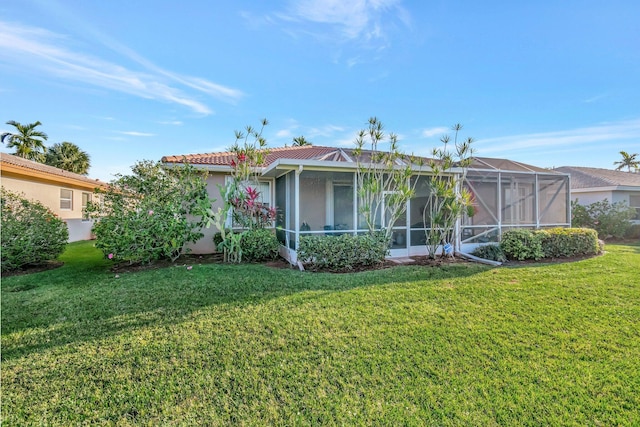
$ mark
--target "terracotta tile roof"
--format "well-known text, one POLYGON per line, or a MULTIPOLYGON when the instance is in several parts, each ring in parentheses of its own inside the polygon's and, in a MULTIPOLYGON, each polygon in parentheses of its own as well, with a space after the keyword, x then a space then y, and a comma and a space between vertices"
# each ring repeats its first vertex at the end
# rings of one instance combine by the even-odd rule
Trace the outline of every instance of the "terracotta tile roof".
MULTIPOLYGON (((356 161, 352 149, 311 145, 307 146, 281 147, 269 148, 269 153, 266 159, 265 167, 279 159, 306 160, 317 160, 351 162, 356 161)), ((165 163, 183 163, 186 159, 187 163, 195 165, 229 166, 235 155, 229 152, 210 153, 166 156, 160 160, 165 163)), ((480 157, 475 157, 471 169, 483 169, 509 171, 557 173, 552 170, 537 167, 505 159, 500 159, 480 157)), ((362 158, 365 162, 370 150, 363 150, 362 158)), ((422 157, 425 163, 428 164, 428 158, 422 157)))
MULTIPOLYGON (((310 146, 281 147, 269 148, 269 153, 266 158, 265 167, 279 159, 314 160, 323 160, 348 161, 341 155, 341 151, 348 152, 351 150, 341 150, 340 148, 308 145, 310 146)), ((189 164, 202 165, 214 165, 223 166, 230 165, 231 160, 235 158, 234 154, 229 152, 219 152, 217 153, 191 154, 183 155, 164 156, 161 161, 165 163, 183 163, 185 159, 189 164)))
POLYGON ((51 166, 22 158, 17 156, 6 153, 0 153, 0 167, 6 164, 16 166, 25 170, 26 174, 30 171, 34 171, 75 180, 98 186, 106 186, 107 184, 97 179, 93 179, 88 177, 51 166))
POLYGON ((620 186, 631 186, 640 187, 640 173, 635 173, 598 168, 582 167, 573 167, 565 166, 554 169, 561 172, 568 173, 571 175, 571 189, 594 188, 620 186))

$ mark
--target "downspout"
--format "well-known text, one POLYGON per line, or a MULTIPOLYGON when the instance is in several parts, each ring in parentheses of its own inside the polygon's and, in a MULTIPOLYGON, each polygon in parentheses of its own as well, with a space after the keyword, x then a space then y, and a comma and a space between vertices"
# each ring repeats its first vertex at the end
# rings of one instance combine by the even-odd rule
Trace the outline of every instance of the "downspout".
POLYGON ((463 258, 476 262, 488 265, 495 266, 501 266, 502 264, 501 262, 497 261, 489 260, 482 258, 477 257, 473 255, 461 252, 456 252, 456 255, 462 258, 463 258))

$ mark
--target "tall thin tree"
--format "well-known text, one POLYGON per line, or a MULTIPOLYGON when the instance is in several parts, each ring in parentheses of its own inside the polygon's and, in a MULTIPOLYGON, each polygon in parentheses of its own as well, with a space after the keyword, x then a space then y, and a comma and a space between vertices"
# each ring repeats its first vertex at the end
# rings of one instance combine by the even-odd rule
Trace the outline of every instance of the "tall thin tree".
POLYGON ((309 146, 313 144, 309 141, 303 136, 293 137, 293 142, 292 146, 309 146))
POLYGON ((86 175, 90 167, 90 158, 89 154, 82 150, 74 143, 64 141, 64 142, 55 144, 48 148, 45 158, 45 164, 79 174, 86 175))
POLYGON ((45 158, 44 153, 46 149, 44 143, 48 138, 47 133, 35 129, 42 124, 40 121, 24 125, 16 121, 10 120, 5 123, 16 128, 16 133, 6 132, 1 134, 0 140, 10 148, 15 148, 15 155, 26 159, 39 162, 43 162, 45 158))
POLYGON ((631 172, 632 169, 636 170, 640 169, 640 159, 638 159, 639 153, 630 154, 624 151, 620 151, 621 157, 622 155, 622 160, 614 162, 614 165, 618 165, 617 170, 621 170, 626 167, 628 172, 631 172))

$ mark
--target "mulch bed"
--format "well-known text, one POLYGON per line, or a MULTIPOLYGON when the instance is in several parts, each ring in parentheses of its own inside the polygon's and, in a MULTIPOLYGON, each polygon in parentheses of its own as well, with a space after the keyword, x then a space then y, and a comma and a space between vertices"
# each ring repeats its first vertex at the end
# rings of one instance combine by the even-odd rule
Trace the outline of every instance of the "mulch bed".
POLYGON ((64 262, 58 261, 49 261, 42 264, 35 265, 25 266, 19 270, 16 270, 2 273, 2 277, 8 277, 24 275, 34 273, 51 270, 58 268, 64 265, 64 262))
MULTIPOLYGON (((221 252, 213 254, 195 255, 190 254, 182 256, 174 262, 167 260, 157 261, 151 264, 116 264, 109 270, 115 274, 158 269, 167 267, 182 266, 186 267, 202 264, 219 264, 224 261, 221 252)), ((439 267, 456 264, 470 264, 474 262, 458 257, 439 257, 432 259, 426 256, 410 256, 414 262, 402 265, 416 265, 430 267, 439 267)), ((593 256, 578 256, 566 258, 556 258, 539 260, 511 261, 502 264, 505 267, 532 266, 538 264, 551 264, 575 262, 595 257, 593 256)), ((61 267, 65 263, 58 261, 51 261, 44 264, 31 266, 27 266, 20 270, 2 273, 2 277, 17 276, 50 270, 61 267)), ((336 273, 347 273, 377 270, 395 267, 400 265, 386 259, 383 263, 370 266, 360 266, 345 270, 307 270, 312 271, 336 273)), ((293 266, 283 259, 278 259, 264 263, 268 267, 278 269, 298 269, 297 265, 293 266)))

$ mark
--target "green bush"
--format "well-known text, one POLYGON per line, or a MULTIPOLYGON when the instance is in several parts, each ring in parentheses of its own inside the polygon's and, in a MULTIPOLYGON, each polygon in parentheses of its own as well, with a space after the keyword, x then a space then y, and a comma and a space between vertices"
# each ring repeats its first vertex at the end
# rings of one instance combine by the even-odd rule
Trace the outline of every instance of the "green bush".
POLYGON ((626 232, 624 237, 627 239, 640 239, 640 224, 633 224, 626 232))
POLYGON ((477 247, 471 254, 475 256, 483 259, 501 262, 505 262, 507 259, 501 247, 497 244, 488 244, 477 247))
POLYGON ((249 230, 243 232, 240 242, 240 245, 242 253, 242 261, 259 262, 270 260, 277 258, 280 245, 273 231, 268 229, 263 229, 258 228, 249 230))
POLYGON ((158 162, 142 161, 132 167, 133 174, 126 176, 118 175, 117 179, 112 181, 108 189, 100 192, 101 203, 89 203, 86 211, 89 216, 97 220, 92 231, 96 236, 96 247, 101 250, 106 257, 115 261, 132 263, 148 263, 156 260, 167 259, 174 261, 187 250, 186 243, 198 241, 203 235, 199 230, 207 225, 212 216, 211 201, 207 195, 205 177, 202 173, 189 166, 166 169, 158 162))
POLYGON ((542 246, 545 258, 557 258, 587 255, 594 255, 600 253, 601 251, 598 241, 598 236, 596 231, 592 229, 582 228, 555 228, 551 229, 541 230, 534 232, 542 236, 542 246))
POLYGON ((45 206, 36 201, 30 201, 17 194, 1 188, 0 192, 1 216, 1 239, 2 243, 1 260, 1 268, 2 272, 17 270, 27 266, 41 264, 56 258, 64 251, 68 238, 68 230, 66 224, 45 206))
POLYGON ((308 268, 314 270, 323 269, 337 271, 350 270, 360 266, 374 265, 383 262, 388 252, 388 241, 383 233, 357 235, 345 234, 338 236, 320 236, 314 235, 301 237, 299 247, 297 252, 299 260, 308 268))
POLYGON ((577 199, 571 203, 572 211, 572 227, 592 228, 597 231, 599 238, 603 239, 614 238, 620 239, 624 237, 632 225, 629 221, 634 218, 636 214, 635 209, 630 207, 624 202, 609 203, 607 199, 584 206, 577 203, 577 199))
POLYGON ((542 246, 542 235, 527 229, 514 229, 503 233, 500 244, 500 246, 508 260, 528 260, 528 259, 538 260, 544 257, 544 252, 542 246))
MULTIPOLYGON (((222 242, 223 240, 222 233, 218 231, 214 234, 213 239, 214 244, 215 248, 218 248, 222 242)), ((231 231, 230 229, 226 229, 226 233, 230 233, 231 231)))
POLYGON ((602 252, 604 244, 599 241, 595 230, 583 228, 552 228, 554 229, 536 230, 520 229, 507 231, 503 234, 500 246, 509 260, 538 260, 544 258, 559 258, 586 255, 594 255, 602 252))

